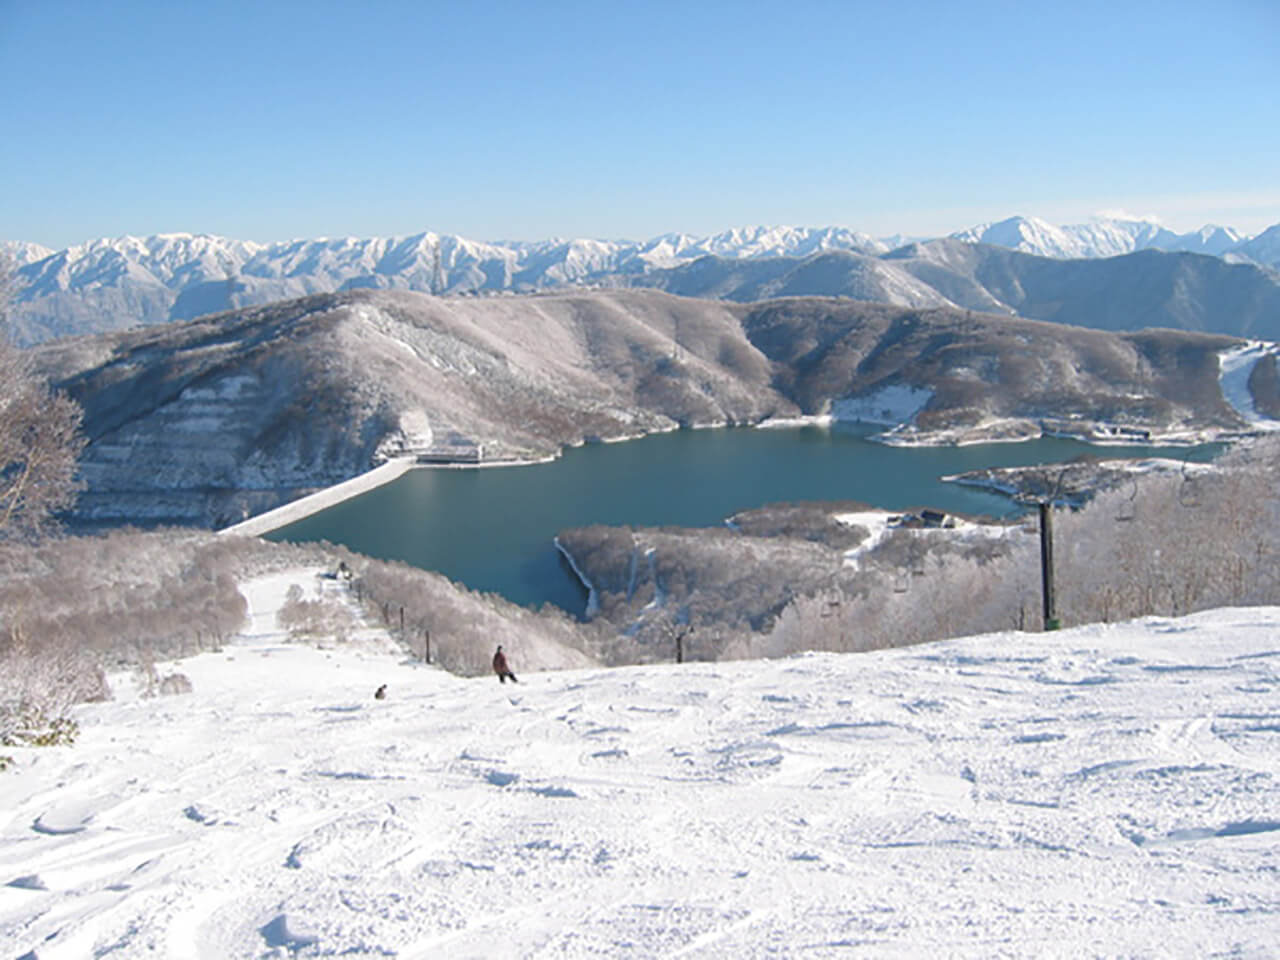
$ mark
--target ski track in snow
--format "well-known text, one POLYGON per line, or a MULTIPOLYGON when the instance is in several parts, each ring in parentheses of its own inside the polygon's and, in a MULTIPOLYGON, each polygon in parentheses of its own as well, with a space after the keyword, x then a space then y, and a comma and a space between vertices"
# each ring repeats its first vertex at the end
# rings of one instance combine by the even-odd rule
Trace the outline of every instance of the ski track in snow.
POLYGON ((438 957, 1091 956, 1273 956, 1280 933, 1280 608, 1250 608, 1041 634, 1006 633, 866 654, 524 674, 516 687, 408 663, 374 637, 326 650, 285 643, 273 615, 291 581, 314 586, 309 572, 249 583, 250 625, 234 645, 176 664, 195 684, 191 695, 140 700, 118 679, 116 702, 78 708, 83 736, 75 748, 12 749, 19 766, 0 778, 0 956, 37 958, 438 957))
POLYGON ((1247 383, 1257 362, 1264 357, 1280 353, 1280 345, 1266 341, 1249 341, 1243 346, 1220 354, 1220 371, 1219 380, 1224 398, 1253 429, 1266 432, 1280 430, 1280 422, 1258 413, 1247 383))

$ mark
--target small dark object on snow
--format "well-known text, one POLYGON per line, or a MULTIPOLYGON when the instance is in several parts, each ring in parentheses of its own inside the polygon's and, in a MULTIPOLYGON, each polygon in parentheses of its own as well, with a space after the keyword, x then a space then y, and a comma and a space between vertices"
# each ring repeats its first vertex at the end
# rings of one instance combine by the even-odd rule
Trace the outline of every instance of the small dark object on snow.
POLYGON ((381 700, 386 698, 387 685, 383 684, 377 688, 374 695, 376 699, 381 700))
POLYGON ((501 644, 499 645, 493 659, 493 666, 494 672, 498 675, 500 682, 504 683, 508 677, 512 682, 518 682, 514 674, 510 671, 505 654, 503 653, 501 644))

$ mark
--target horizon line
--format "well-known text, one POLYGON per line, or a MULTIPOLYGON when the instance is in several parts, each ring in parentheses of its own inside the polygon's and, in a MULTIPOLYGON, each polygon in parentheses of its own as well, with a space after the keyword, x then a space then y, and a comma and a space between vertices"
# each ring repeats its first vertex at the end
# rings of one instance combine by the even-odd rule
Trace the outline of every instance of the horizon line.
POLYGON ((0 242, 7 246, 35 246, 55 253, 106 241, 199 238, 226 240, 266 247, 299 242, 322 242, 340 240, 401 240, 432 235, 441 240, 448 237, 498 246, 585 241, 605 243, 649 243, 669 237, 682 236, 697 240, 710 239, 737 231, 764 230, 792 230, 809 231, 842 230, 878 241, 897 239, 907 243, 947 238, 1017 220, 1039 222, 1061 230, 1103 222, 1146 224, 1183 236, 1210 228, 1234 231, 1243 243, 1264 233, 1269 227, 1252 234, 1243 232, 1230 224, 1207 222, 1196 228, 1180 231, 1167 226, 1157 214, 1135 215, 1120 211, 1101 211, 1075 223, 1058 223, 1036 215, 1016 214, 999 219, 982 221, 963 228, 942 233, 910 233, 899 231, 877 234, 842 223, 815 225, 758 222, 726 227, 707 233, 678 230, 669 230, 642 237, 609 236, 585 234, 552 234, 534 238, 501 237, 480 239, 475 236, 456 232, 438 232, 429 228, 405 233, 345 233, 302 235, 266 240, 251 239, 226 233, 183 230, 165 230, 137 233, 103 234, 58 247, 35 241, 11 238, 0 242))

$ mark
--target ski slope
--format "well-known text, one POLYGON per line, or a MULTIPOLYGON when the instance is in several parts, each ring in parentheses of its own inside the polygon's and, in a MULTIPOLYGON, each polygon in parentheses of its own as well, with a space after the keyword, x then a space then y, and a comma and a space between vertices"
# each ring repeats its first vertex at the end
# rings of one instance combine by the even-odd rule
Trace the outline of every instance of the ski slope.
POLYGON ((1244 345, 1224 352, 1220 355, 1220 372, 1219 379, 1224 398, 1253 429, 1262 432, 1270 432, 1280 429, 1280 422, 1257 411, 1249 386, 1249 379, 1257 362, 1269 355, 1274 356, 1280 349, 1276 343, 1265 341, 1246 341, 1244 345))
POLYGON ((194 693, 142 700, 118 677, 116 701, 77 709, 83 736, 74 748, 12 749, 18 768, 0 776, 0 958, 392 957, 887 957, 1274 956, 1280 934, 1280 608, 1239 609, 1042 634, 1002 633, 880 653, 522 674, 519 639, 504 640, 519 685, 456 677, 402 660, 376 632, 327 650, 286 643, 273 621, 290 581, 315 590, 314 574, 302 571, 245 585, 254 616, 245 634, 223 650, 170 665, 192 679, 194 693))

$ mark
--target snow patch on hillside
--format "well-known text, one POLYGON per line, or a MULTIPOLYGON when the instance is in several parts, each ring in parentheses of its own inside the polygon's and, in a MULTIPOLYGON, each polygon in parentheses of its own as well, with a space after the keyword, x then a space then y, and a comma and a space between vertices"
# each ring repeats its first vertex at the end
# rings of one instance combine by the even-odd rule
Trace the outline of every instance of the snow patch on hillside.
MULTIPOLYGON (((863 557, 873 551, 896 529, 900 529, 901 514, 878 510, 835 513, 832 518, 840 523, 851 526, 860 526, 868 531, 868 536, 855 547, 843 553, 843 562, 846 566, 855 567, 859 566, 863 557)), ((1011 528, 1001 524, 984 524, 957 517, 947 517, 947 527, 930 528, 919 526, 909 527, 912 537, 943 537, 952 542, 959 540, 974 542, 985 540, 997 540, 1009 537, 1011 528)), ((998 489, 997 484, 983 485, 988 489, 998 489)))
POLYGON ((811 425, 827 427, 840 422, 851 423, 859 422, 896 427, 909 424, 933 396, 933 391, 905 385, 889 385, 861 397, 833 400, 824 414, 783 417, 770 417, 756 425, 762 429, 782 429, 811 425))
POLYGON ((904 384, 895 384, 883 387, 879 390, 861 397, 842 398, 831 403, 831 416, 835 421, 856 421, 888 425, 904 424, 912 421, 933 397, 933 391, 904 384))

